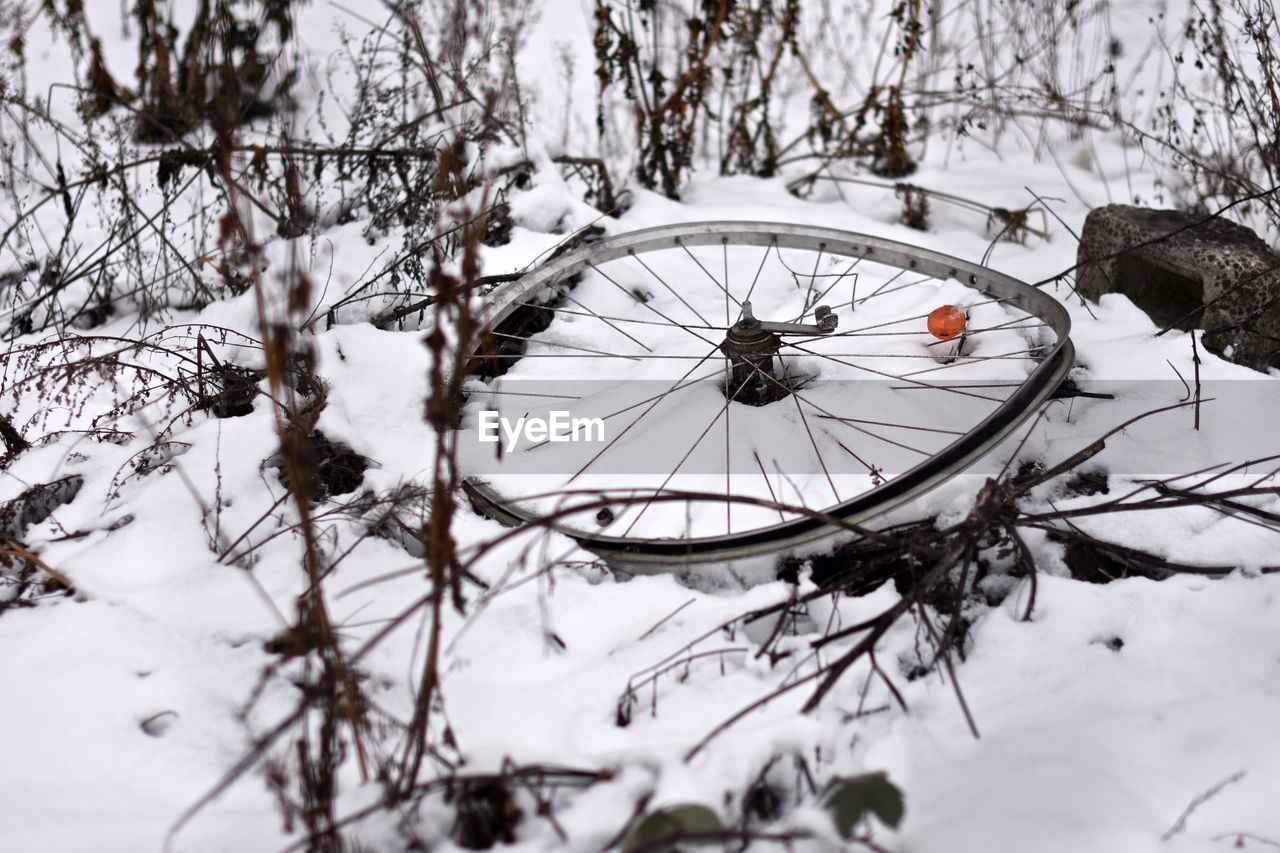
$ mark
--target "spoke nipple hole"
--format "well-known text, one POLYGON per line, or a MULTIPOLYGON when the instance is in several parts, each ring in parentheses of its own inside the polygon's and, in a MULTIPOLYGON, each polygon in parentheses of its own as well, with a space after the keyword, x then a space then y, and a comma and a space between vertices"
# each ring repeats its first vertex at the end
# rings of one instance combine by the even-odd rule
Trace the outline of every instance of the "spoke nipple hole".
POLYGON ((958 277, 958 272, 955 268, 951 268, 948 273, 949 277, 954 278, 958 277))
POLYGON ((605 526, 613 522, 614 518, 614 514, 610 508, 605 507, 600 509, 596 515, 596 521, 601 526, 605 526))
POLYGON ((913 269, 917 267, 919 263, 915 260, 911 260, 909 263, 909 267, 913 269))
POLYGON ((969 281, 972 285, 977 283, 977 279, 975 275, 970 275, 969 277, 969 281))

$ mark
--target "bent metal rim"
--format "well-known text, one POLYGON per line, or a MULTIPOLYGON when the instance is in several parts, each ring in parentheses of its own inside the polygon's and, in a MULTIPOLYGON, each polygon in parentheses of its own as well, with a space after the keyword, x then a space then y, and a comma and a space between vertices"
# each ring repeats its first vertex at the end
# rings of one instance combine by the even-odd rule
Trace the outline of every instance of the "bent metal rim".
POLYGON ((945 254, 891 240, 836 229, 767 222, 708 221, 656 227, 635 231, 580 247, 493 291, 479 319, 479 330, 491 330, 531 296, 590 267, 638 252, 709 245, 775 247, 858 255, 884 265, 959 282, 1039 318, 1056 336, 1040 363, 1005 401, 973 428, 935 454, 888 481, 853 498, 811 514, 747 532, 679 539, 653 539, 596 534, 559 525, 507 500, 481 478, 463 478, 463 489, 478 509, 506 524, 545 524, 575 539, 585 548, 616 564, 654 569, 754 558, 787 550, 839 532, 843 527, 832 524, 820 516, 836 517, 849 526, 858 526, 927 492, 978 461, 1039 409, 1062 382, 1074 361, 1068 312, 1054 297, 1004 273, 945 254))

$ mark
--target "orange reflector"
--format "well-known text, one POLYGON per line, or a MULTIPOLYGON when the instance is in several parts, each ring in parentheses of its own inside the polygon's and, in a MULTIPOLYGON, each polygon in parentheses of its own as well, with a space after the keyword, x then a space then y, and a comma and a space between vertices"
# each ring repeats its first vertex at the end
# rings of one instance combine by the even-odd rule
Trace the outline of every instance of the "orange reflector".
POLYGON ((948 304, 934 309, 927 317, 927 326, 930 333, 940 340, 950 340, 964 331, 966 324, 966 315, 964 311, 956 306, 948 304))

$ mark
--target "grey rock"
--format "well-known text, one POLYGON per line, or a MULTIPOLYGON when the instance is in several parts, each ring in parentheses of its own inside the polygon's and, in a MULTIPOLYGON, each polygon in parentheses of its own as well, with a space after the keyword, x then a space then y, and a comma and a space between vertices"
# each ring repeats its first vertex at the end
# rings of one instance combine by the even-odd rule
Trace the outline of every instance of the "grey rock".
POLYGON ((1078 249, 1077 290, 1084 296, 1096 302, 1104 292, 1125 294, 1160 327, 1204 328, 1203 342, 1208 350, 1259 371, 1280 366, 1280 255, 1273 251, 1250 229, 1219 217, 1204 222, 1205 217, 1176 210, 1156 210, 1123 205, 1110 205, 1093 210, 1086 219, 1078 249))

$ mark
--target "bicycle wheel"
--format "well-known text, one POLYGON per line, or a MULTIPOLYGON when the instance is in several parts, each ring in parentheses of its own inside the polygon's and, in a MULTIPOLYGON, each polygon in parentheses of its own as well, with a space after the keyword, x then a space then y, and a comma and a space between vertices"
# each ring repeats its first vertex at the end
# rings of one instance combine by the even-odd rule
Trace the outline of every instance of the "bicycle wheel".
POLYGON ((832 518, 856 525, 920 495, 974 463, 1037 410, 1061 382, 1073 361, 1068 312, 1053 297, 992 269, 907 244, 828 228, 749 222, 703 222, 644 229, 579 248, 492 292, 480 319, 481 334, 472 348, 457 443, 464 488, 477 508, 507 523, 546 523, 574 537, 585 547, 618 564, 656 567, 744 559, 787 549, 835 533, 832 518))

